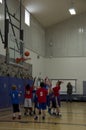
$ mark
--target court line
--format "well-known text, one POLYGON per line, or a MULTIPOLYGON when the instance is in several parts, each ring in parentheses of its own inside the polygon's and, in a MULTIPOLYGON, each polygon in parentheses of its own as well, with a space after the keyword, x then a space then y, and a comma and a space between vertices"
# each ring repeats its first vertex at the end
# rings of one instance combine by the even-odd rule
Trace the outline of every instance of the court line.
POLYGON ((86 124, 81 124, 69 123, 63 123, 55 122, 51 122, 39 121, 12 121, 8 120, 10 121, 6 120, 0 120, 0 122, 13 122, 26 123, 36 123, 41 124, 39 123, 48 124, 53 125, 51 124, 56 125, 61 125, 59 124, 64 125, 70 125, 81 126, 86 127, 86 124))
MULTIPOLYGON (((17 128, 19 127, 12 128, 4 127, 0 127, 1 130, 9 130, 7 129, 12 130, 35 130, 32 128, 17 128)), ((46 129, 44 128, 44 130, 48 130, 46 129)), ((43 128, 41 129, 43 130, 43 128)))

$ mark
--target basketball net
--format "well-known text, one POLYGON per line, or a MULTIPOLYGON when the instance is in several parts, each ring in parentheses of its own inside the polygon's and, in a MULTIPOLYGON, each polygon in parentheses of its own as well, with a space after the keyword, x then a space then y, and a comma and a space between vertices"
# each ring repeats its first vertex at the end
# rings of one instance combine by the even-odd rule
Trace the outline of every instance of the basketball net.
POLYGON ((31 58, 27 58, 21 57, 23 58, 16 58, 15 62, 18 64, 18 63, 23 62, 29 60, 31 60, 31 58))

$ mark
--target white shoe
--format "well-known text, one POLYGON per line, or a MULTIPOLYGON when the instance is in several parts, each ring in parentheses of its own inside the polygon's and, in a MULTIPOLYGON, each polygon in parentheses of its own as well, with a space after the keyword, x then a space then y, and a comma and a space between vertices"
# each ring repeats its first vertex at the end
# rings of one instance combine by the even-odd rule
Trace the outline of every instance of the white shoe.
POLYGON ((56 113, 56 116, 61 116, 63 115, 59 112, 60 113, 56 113))
POLYGON ((61 116, 62 116, 61 112, 59 112, 58 115, 61 116))

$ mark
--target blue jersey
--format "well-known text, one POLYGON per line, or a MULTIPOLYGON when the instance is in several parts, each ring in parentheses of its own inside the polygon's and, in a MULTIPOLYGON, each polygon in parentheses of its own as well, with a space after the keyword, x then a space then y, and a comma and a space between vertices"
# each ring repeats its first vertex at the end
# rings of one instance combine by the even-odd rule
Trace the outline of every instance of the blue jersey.
POLYGON ((49 86, 50 85, 45 84, 44 87, 44 88, 48 90, 49 86))
POLYGON ((10 93, 12 104, 19 104, 19 98, 18 94, 19 94, 17 90, 12 90, 10 93))

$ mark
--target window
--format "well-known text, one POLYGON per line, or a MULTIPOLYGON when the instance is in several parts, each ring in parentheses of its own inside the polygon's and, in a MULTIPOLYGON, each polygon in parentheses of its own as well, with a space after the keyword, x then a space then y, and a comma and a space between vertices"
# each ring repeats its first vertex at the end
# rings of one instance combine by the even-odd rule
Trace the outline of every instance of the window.
POLYGON ((2 3, 2 0, 0 0, 0 3, 2 3))
POLYGON ((25 8, 25 25, 26 23, 29 27, 30 25, 30 14, 25 8))
POLYGON ((60 93, 62 94, 67 92, 67 87, 66 87, 69 81, 72 85, 73 87, 73 93, 76 93, 76 87, 77 79, 51 79, 52 83, 52 87, 55 87, 57 81, 59 80, 63 82, 61 85, 61 88, 60 93))

